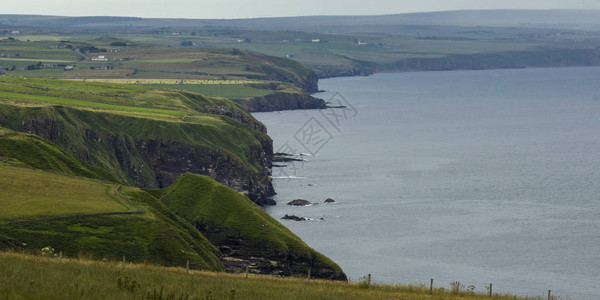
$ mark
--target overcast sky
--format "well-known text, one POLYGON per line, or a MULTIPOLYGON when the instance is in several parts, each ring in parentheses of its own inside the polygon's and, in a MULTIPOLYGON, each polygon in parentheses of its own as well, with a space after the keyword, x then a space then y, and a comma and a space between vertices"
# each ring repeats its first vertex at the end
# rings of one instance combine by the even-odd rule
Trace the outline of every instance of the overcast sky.
POLYGON ((78 16, 117 16, 195 18, 237 18, 289 16, 324 15, 364 15, 470 9, 600 9, 600 0, 446 0, 415 0, 411 1, 391 0, 272 0, 117 0, 0 0, 0 14, 32 14, 78 16))

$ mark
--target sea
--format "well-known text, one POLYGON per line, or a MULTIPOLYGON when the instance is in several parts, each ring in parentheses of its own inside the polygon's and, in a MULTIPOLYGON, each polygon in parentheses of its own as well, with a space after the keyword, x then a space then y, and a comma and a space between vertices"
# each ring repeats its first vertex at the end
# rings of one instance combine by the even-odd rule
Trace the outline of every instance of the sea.
POLYGON ((338 263, 352 281, 360 281, 370 274, 375 283, 429 285, 432 278, 434 287, 448 289, 457 284, 464 290, 486 293, 492 283, 493 293, 546 298, 548 293, 561 299, 600 299, 600 68, 596 67, 388 73, 362 77, 346 77, 320 80, 318 97, 329 102, 330 109, 254 113, 255 117, 266 125, 276 152, 294 154, 295 161, 277 163, 273 170, 277 205, 264 209, 278 220, 287 214, 310 219, 306 221, 281 221, 309 245, 338 263), (285 205, 293 199, 308 199, 313 205, 302 207, 285 205), (329 197, 336 203, 323 203, 329 197))

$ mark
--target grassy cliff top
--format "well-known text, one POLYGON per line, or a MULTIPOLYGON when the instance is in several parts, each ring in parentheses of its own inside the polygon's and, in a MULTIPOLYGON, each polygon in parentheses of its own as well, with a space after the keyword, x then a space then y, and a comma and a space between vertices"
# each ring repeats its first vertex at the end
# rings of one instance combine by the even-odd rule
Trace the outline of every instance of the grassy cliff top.
POLYGON ((65 126, 65 130, 87 128, 105 131, 116 134, 122 133, 137 139, 171 139, 212 149, 222 149, 240 160, 250 169, 257 169, 260 165, 248 159, 252 150, 261 147, 261 139, 267 139, 264 126, 237 104, 227 99, 206 97, 195 93, 147 86, 91 82, 80 82, 63 80, 2 76, 0 80, 0 105, 5 116, 4 125, 13 129, 21 128, 23 119, 48 119, 59 120, 71 126, 65 126))
POLYGON ((155 119, 168 120, 175 122, 193 122, 197 119, 187 117, 201 116, 201 113, 213 110, 217 108, 239 114, 256 122, 255 120, 235 103, 221 98, 211 98, 192 93, 140 85, 131 85, 97 82, 86 82, 50 79, 3 76, 0 80, 0 98, 5 102, 10 102, 23 105, 61 105, 91 110, 102 111, 155 119))

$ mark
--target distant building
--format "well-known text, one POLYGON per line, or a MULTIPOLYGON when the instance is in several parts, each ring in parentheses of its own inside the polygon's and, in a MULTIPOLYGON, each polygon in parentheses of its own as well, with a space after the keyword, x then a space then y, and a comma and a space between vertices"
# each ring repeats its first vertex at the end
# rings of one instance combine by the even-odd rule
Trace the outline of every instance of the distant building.
POLYGON ((287 53, 286 58, 292 58, 295 56, 292 54, 288 54, 287 53))
POLYGON ((67 71, 71 71, 76 69, 76 66, 70 65, 68 65, 64 67, 64 70, 67 71))
POLYGON ((94 58, 91 59, 94 61, 108 61, 108 57, 107 59, 104 55, 99 55, 98 57, 94 58))
POLYGON ((11 34, 20 34, 20 31, 12 31, 11 34))
POLYGON ((315 43, 319 43, 322 41, 319 39, 312 39, 312 42, 315 43))

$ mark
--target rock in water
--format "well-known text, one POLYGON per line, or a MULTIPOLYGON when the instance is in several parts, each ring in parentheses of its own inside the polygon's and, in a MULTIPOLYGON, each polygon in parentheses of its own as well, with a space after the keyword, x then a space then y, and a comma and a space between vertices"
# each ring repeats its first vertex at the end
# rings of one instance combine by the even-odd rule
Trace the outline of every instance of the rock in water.
POLYGON ((327 198, 324 202, 325 203, 335 203, 336 201, 335 200, 331 198, 327 198))
POLYGON ((302 221, 307 221, 308 219, 303 217, 299 217, 294 215, 290 215, 292 216, 286 214, 282 219, 285 220, 302 221))
POLYGON ((306 200, 301 199, 297 199, 292 201, 291 201, 286 205, 299 206, 306 206, 311 205, 311 202, 306 200))

